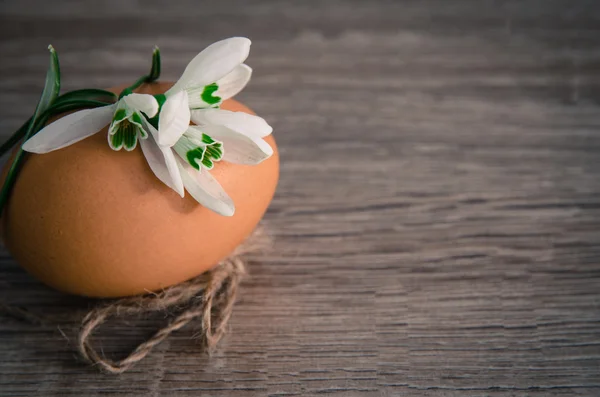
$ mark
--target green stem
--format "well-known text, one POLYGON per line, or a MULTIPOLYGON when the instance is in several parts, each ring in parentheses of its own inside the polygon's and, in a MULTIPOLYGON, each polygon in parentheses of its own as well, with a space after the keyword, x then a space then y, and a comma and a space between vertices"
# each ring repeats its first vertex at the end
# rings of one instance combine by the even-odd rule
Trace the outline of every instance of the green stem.
POLYGON ((22 126, 6 141, 0 146, 0 157, 6 153, 23 138, 27 130, 28 125, 31 123, 31 118, 22 126))
MULTIPOLYGON (((22 164, 21 160, 25 152, 22 150, 18 150, 14 158, 6 176, 4 183, 0 192, 0 211, 3 210, 8 198, 11 189, 14 183, 18 173, 18 170, 21 168, 22 164)), ((29 124, 27 131, 28 132, 32 130, 34 124, 34 120, 32 119, 29 124)))
POLYGON ((132 93, 135 89, 139 88, 142 84, 151 82, 155 81, 160 77, 161 69, 161 62, 160 51, 158 47, 155 47, 153 51, 152 63, 150 73, 141 77, 137 80, 131 85, 123 90, 119 95, 119 99, 123 98, 123 97, 132 93))
POLYGON ((141 77, 135 82, 130 86, 124 89, 119 95, 119 99, 120 99, 127 95, 131 94, 134 90, 138 88, 143 84, 150 81, 150 75, 146 75, 141 77))
MULTIPOLYGON (((39 116, 35 121, 33 117, 23 126, 23 137, 14 138, 21 132, 21 129, 9 139, 16 143, 22 138, 28 139, 36 134, 46 123, 53 115, 59 114, 68 111, 89 108, 94 108, 111 105, 103 102, 91 100, 72 100, 54 104, 39 116)), ((22 166, 22 159, 25 153, 23 150, 18 150, 13 160, 1 190, 0 191, 0 211, 4 208, 11 189, 22 166)), ((2 147, 7 146, 6 142, 2 147)))

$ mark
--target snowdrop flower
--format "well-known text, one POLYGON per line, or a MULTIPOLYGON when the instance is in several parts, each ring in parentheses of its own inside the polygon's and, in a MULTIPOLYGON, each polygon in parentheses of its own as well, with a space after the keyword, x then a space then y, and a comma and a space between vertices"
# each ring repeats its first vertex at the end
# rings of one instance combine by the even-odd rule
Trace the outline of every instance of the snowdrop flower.
POLYGON ((273 131, 263 118, 240 112, 234 112, 218 109, 222 102, 240 92, 250 80, 252 69, 243 63, 248 55, 251 42, 246 38, 235 37, 214 43, 201 52, 189 63, 180 79, 165 94, 151 95, 130 93, 124 96, 115 104, 93 109, 82 110, 64 117, 45 127, 22 146, 24 150, 35 153, 44 153, 63 148, 91 136, 110 123, 108 139, 109 146, 114 150, 134 151, 138 142, 149 165, 157 178, 183 197, 186 191, 202 205, 224 216, 232 216, 235 211, 235 204, 209 172, 219 160, 248 165, 256 165, 270 157, 274 151, 263 138, 273 131))
POLYGON ((234 215, 235 207, 231 199, 208 171, 214 167, 214 163, 222 160, 240 164, 255 165, 267 159, 273 154, 273 149, 262 139, 271 133, 272 129, 262 118, 241 112, 234 112, 218 109, 220 103, 241 91, 249 81, 252 71, 244 62, 249 53, 250 39, 235 37, 212 44, 199 54, 189 63, 180 79, 163 96, 157 96, 159 102, 165 102, 160 111, 158 125, 147 125, 158 147, 151 145, 152 141, 142 142, 142 149, 147 157, 156 160, 149 163, 156 176, 183 196, 183 188, 202 205, 224 216, 234 215), (196 126, 188 126, 191 119, 196 126), (179 175, 173 171, 176 165, 179 175), (161 153, 165 158, 161 163, 161 153))
POLYGON ((156 99, 150 95, 133 93, 125 96, 119 100, 116 104, 90 109, 81 110, 61 118, 45 127, 24 143, 23 150, 34 153, 46 153, 66 147, 82 140, 98 132, 110 123, 108 138, 109 146, 114 150, 119 150, 123 148, 127 151, 134 150, 139 139, 145 140, 148 135, 142 124, 144 117, 142 113, 149 117, 154 117, 158 111, 159 105, 156 99))
POLYGON ((200 109, 218 107, 224 100, 232 97, 241 91, 251 78, 252 69, 243 63, 248 58, 251 42, 248 38, 234 37, 214 43, 198 54, 188 65, 179 80, 165 93, 167 97, 181 91, 185 91, 188 95, 190 109, 200 109))

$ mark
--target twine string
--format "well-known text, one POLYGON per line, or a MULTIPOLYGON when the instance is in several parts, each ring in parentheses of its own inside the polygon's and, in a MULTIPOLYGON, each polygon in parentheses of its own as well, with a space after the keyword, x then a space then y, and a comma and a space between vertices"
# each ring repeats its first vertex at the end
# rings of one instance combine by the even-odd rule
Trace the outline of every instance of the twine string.
MULTIPOLYGON (((77 341, 77 350, 84 361, 95 366, 104 372, 112 374, 121 374, 143 359, 158 345, 175 332, 196 319, 201 319, 201 330, 200 335, 202 347, 210 354, 224 335, 231 317, 239 285, 246 271, 246 261, 242 256, 266 249, 270 243, 269 239, 262 228, 258 228, 248 240, 237 248, 233 254, 221 262, 217 267, 190 280, 154 293, 119 299, 103 304, 92 310, 83 318, 77 341), (91 341, 93 333, 112 318, 145 315, 155 312, 167 310, 179 307, 185 308, 167 324, 158 330, 149 338, 136 347, 122 359, 114 360, 100 354, 91 341)), ((0 314, 7 315, 32 324, 43 325, 41 319, 24 309, 7 305, 0 302, 0 314)))
POLYGON ((223 336, 232 311, 241 277, 245 270, 244 261, 237 257, 225 259, 218 267, 207 273, 186 282, 170 288, 160 293, 118 300, 105 306, 93 310, 84 317, 79 335, 77 349, 83 359, 87 362, 97 366, 105 372, 116 374, 124 372, 143 359, 158 345, 175 332, 197 318, 202 318, 202 341, 204 349, 211 352, 223 336), (92 334, 113 316, 125 315, 130 316, 165 310, 180 305, 187 305, 186 309, 148 339, 139 345, 123 359, 115 360, 101 356, 93 346, 91 339, 92 334), (222 308, 218 308, 219 314, 214 313, 217 308, 214 304, 216 299, 224 302, 222 308), (223 288, 224 283, 228 284, 223 288))

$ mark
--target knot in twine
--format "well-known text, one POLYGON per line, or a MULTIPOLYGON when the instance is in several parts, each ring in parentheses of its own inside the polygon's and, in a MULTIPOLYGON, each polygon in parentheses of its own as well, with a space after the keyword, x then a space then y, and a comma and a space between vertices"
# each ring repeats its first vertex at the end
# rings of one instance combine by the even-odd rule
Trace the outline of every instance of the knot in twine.
MULTIPOLYGON (((202 347, 210 354, 226 332, 226 328, 232 313, 239 284, 246 273, 246 265, 243 255, 261 251, 268 247, 270 241, 262 228, 258 228, 254 233, 227 258, 221 262, 213 269, 185 282, 165 289, 159 292, 119 299, 103 304, 89 312, 83 319, 77 340, 77 350, 83 360, 110 374, 121 374, 143 359, 158 345, 173 333, 197 318, 201 318, 201 330, 200 334, 202 347), (145 315, 179 306, 186 308, 171 320, 167 325, 157 331, 151 337, 140 344, 123 359, 113 360, 98 353, 91 341, 92 333, 112 317, 145 315)), ((41 320, 27 311, 0 303, 0 312, 30 323, 40 324, 41 320)))
POLYGON ((222 262, 216 268, 193 279, 166 289, 160 293, 121 299, 102 307, 93 310, 84 317, 78 339, 77 349, 84 360, 99 367, 106 372, 117 374, 125 372, 132 366, 146 357, 154 347, 161 343, 172 333, 180 329, 196 318, 201 318, 201 334, 203 347, 209 352, 215 347, 224 334, 231 315, 239 283, 245 271, 245 263, 238 257, 231 257, 222 262), (124 359, 114 361, 99 354, 90 341, 93 332, 112 316, 131 316, 161 311, 178 305, 187 305, 186 309, 147 340, 139 345, 124 359))

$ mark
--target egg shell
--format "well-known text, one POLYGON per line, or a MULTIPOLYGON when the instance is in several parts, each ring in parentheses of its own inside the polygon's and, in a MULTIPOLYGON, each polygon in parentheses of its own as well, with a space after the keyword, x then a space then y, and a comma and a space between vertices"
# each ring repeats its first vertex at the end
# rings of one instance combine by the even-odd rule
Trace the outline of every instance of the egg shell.
MULTIPOLYGON (((32 275, 48 285, 63 292, 92 297, 120 297, 158 290, 185 281, 214 267, 248 237, 263 216, 275 192, 279 173, 279 157, 273 136, 264 138, 274 149, 274 155, 257 166, 238 165, 221 161, 210 171, 234 201, 236 209, 233 217, 222 216, 200 205, 188 194, 183 198, 158 180, 149 167, 139 146, 132 152, 110 150, 107 141, 107 127, 91 137, 65 148, 45 154, 29 154, 15 184, 2 218, 3 235, 6 246, 18 263, 32 275)), ((135 92, 154 94, 165 92, 172 84, 154 83, 142 87, 135 92)), ((233 99, 222 103, 223 109, 254 114, 249 108, 233 99)), ((111 90, 119 93, 121 87, 111 90)))

